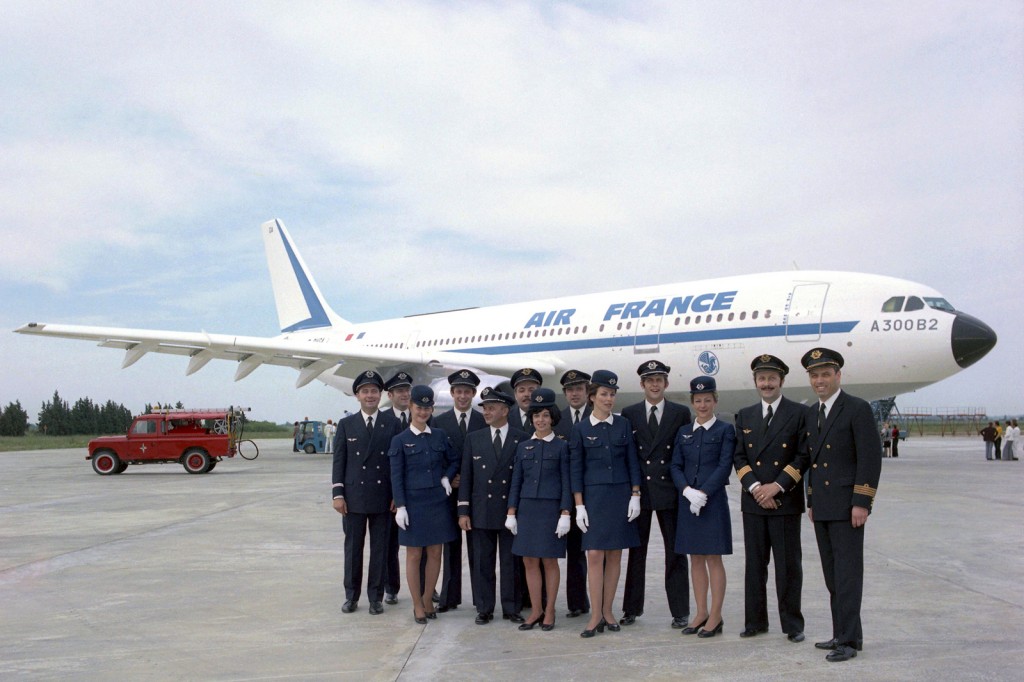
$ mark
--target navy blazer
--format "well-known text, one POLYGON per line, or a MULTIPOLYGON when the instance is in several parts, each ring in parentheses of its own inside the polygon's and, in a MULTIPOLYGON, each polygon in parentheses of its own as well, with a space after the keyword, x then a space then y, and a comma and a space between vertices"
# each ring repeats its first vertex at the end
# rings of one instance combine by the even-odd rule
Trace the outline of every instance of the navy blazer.
POLYGON ((526 433, 509 426, 499 455, 494 451, 492 431, 489 427, 467 434, 460 472, 461 479, 458 491, 458 516, 469 516, 473 529, 503 530, 509 504, 508 497, 512 481, 513 465, 519 443, 528 438, 526 433))
MULTIPOLYGON (((556 436, 565 440, 569 441, 573 427, 572 414, 573 410, 567 406, 561 412, 561 417, 559 422, 553 429, 556 436)), ((591 414, 591 406, 588 404, 581 408, 581 422, 591 414)))
POLYGON ((366 428, 366 414, 361 411, 344 418, 338 422, 334 443, 332 479, 332 497, 341 496, 345 498, 349 511, 363 514, 380 513, 389 511, 392 498, 390 465, 386 455, 392 439, 397 432, 399 423, 391 410, 377 412, 372 435, 366 428))
POLYGON ((571 485, 573 493, 583 493, 585 485, 624 483, 640 487, 640 472, 630 422, 620 415, 613 415, 611 426, 603 421, 594 426, 589 418, 581 421, 572 431, 569 444, 571 485))
POLYGON ((388 455, 390 462, 393 497, 396 507, 406 506, 406 490, 424 489, 436 486, 440 487, 442 477, 448 477, 450 482, 458 471, 459 461, 444 431, 435 427, 429 433, 413 434, 410 427, 404 430, 392 439, 388 455))
POLYGON ((508 508, 518 508, 521 499, 558 499, 561 511, 573 509, 570 487, 569 458, 568 446, 565 441, 556 437, 549 442, 536 438, 529 438, 520 442, 517 449, 508 504, 508 508))
POLYGON ((736 438, 734 426, 717 418, 709 430, 698 426, 695 422, 683 426, 678 432, 673 452, 671 467, 672 480, 680 494, 688 486, 703 492, 710 498, 718 492, 722 492, 728 483, 736 445, 736 438))
POLYGON ((805 414, 810 463, 807 475, 807 506, 813 509, 814 521, 849 520, 852 506, 858 506, 871 510, 879 481, 882 462, 881 439, 869 404, 864 400, 840 391, 820 432, 817 426, 818 400, 808 406, 805 414))
POLYGON ((630 421, 637 448, 637 455, 641 473, 641 509, 673 509, 677 507, 679 496, 671 478, 670 468, 673 448, 676 436, 680 428, 691 421, 690 409, 683 405, 665 400, 663 404, 664 412, 661 416, 656 433, 652 433, 648 422, 649 416, 646 400, 623 409, 622 416, 630 421))
POLYGON ((805 423, 806 407, 782 397, 766 433, 763 429, 762 402, 740 410, 736 417, 735 425, 737 441, 734 457, 734 465, 743 490, 741 494, 741 508, 743 512, 762 515, 801 514, 804 510, 804 494, 801 480, 809 465, 805 423), (776 508, 772 510, 762 508, 748 491, 754 483, 768 484, 777 482, 784 491, 775 496, 776 508))
MULTIPOLYGON (((456 412, 454 408, 439 415, 434 415, 430 422, 431 428, 437 427, 443 430, 447 435, 461 463, 461 458, 465 445, 465 440, 460 428, 456 412)), ((467 435, 480 429, 486 428, 486 423, 481 412, 471 409, 467 421, 467 435)))
POLYGON ((508 419, 510 425, 531 435, 534 430, 532 423, 528 418, 524 421, 521 417, 518 403, 510 408, 508 419))

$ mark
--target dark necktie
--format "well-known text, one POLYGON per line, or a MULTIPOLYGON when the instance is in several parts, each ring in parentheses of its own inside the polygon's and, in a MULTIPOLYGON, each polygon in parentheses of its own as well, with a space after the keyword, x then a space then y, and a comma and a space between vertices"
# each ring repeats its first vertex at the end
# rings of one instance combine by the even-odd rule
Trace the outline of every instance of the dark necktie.
POLYGON ((367 430, 372 433, 373 429, 373 420, 372 416, 368 416, 367 419, 366 426, 367 424, 367 430))
POLYGON ((500 457, 502 449, 502 444, 500 430, 495 430, 495 433, 493 443, 495 454, 500 457))
POLYGON ((408 424, 407 416, 406 415, 404 411, 401 414, 401 425, 403 429, 407 428, 408 424))
POLYGON ((658 430, 658 422, 656 416, 657 407, 653 405, 650 409, 649 420, 648 419, 649 428, 652 434, 656 434, 658 430))
POLYGON ((464 437, 467 433, 467 429, 466 414, 461 412, 460 419, 460 431, 464 437))
POLYGON ((824 403, 821 403, 819 409, 817 421, 817 428, 819 432, 820 432, 826 420, 826 407, 824 403))
POLYGON ((574 425, 579 423, 580 419, 580 410, 576 408, 574 415, 574 425))
POLYGON ((762 433, 766 433, 769 428, 770 422, 773 416, 773 406, 769 404, 767 412, 763 420, 763 424, 762 433))

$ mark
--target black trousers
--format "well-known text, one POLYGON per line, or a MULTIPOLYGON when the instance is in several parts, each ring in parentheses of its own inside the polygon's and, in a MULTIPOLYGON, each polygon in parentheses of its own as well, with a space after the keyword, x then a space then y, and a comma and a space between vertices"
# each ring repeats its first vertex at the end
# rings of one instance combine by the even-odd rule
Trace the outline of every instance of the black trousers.
MULTIPOLYGON (((451 608, 460 605, 462 601, 463 545, 463 530, 457 529, 457 539, 443 545, 442 572, 441 583, 439 591, 440 600, 439 605, 451 608)), ((448 498, 453 518, 457 519, 457 488, 448 498)), ((466 539, 468 557, 472 558, 472 536, 468 535, 466 539)), ((471 579, 471 591, 472 603, 476 604, 476 596, 473 592, 474 586, 471 579)))
POLYGON ((514 537, 508 529, 473 529, 467 534, 472 538, 471 577, 476 590, 475 607, 479 613, 493 614, 496 602, 497 582, 495 568, 497 562, 500 573, 500 596, 503 615, 520 613, 522 596, 517 589, 518 585, 514 558, 511 550, 514 537))
POLYGON ((779 613, 782 630, 786 635, 804 631, 804 620, 801 611, 802 575, 801 520, 802 514, 768 515, 744 513, 743 518, 745 557, 745 627, 755 629, 767 628, 769 624, 767 608, 767 584, 769 560, 774 559, 775 582, 779 613))
POLYGON ((385 588, 386 593, 392 595, 397 595, 400 589, 401 583, 399 560, 398 524, 395 521, 395 515, 389 512, 389 532, 386 565, 385 588))
POLYGON ((838 521, 813 521, 826 586, 830 594, 830 603, 833 625, 833 636, 839 643, 853 646, 863 639, 860 614, 863 589, 863 552, 864 526, 853 528, 849 519, 838 521))
POLYGON ((567 606, 570 611, 588 612, 590 607, 587 578, 587 560, 586 553, 581 546, 583 534, 573 517, 570 524, 570 530, 566 537, 567 541, 566 575, 565 580, 566 598, 567 606))
POLYGON ((384 575, 386 571, 387 546, 391 514, 387 512, 375 514, 364 514, 349 512, 343 517, 344 541, 344 584, 347 600, 359 601, 363 577, 365 538, 369 529, 370 545, 370 555, 367 580, 367 596, 370 601, 382 601, 384 589, 384 575))
POLYGON ((662 509, 660 510, 642 510, 636 521, 640 537, 640 546, 629 549, 622 609, 624 614, 636 616, 642 615, 644 611, 646 564, 653 514, 657 515, 665 550, 665 575, 664 584, 672 618, 688 618, 690 614, 688 560, 686 554, 678 554, 674 551, 678 509, 662 509))

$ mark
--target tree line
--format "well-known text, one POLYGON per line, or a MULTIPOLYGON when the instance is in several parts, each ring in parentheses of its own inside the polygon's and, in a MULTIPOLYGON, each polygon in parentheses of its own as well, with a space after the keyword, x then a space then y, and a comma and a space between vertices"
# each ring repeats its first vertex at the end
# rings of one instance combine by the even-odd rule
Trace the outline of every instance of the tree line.
MULTIPOLYGON (((94 403, 90 398, 79 398, 72 406, 60 396, 56 390, 51 400, 44 402, 38 415, 37 428, 40 433, 57 436, 125 433, 133 419, 132 412, 122 404, 118 404, 108 400, 104 404, 94 403)), ((0 436, 23 436, 27 433, 29 424, 28 415, 18 400, 8 404, 0 414, 0 436)))

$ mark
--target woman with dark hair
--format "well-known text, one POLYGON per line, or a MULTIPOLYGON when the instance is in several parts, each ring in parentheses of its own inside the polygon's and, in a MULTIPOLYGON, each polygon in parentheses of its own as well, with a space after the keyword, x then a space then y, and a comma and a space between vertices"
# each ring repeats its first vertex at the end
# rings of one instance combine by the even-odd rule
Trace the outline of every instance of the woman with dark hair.
POLYGON ((590 620, 580 637, 588 638, 605 629, 617 633, 621 628, 611 611, 621 570, 622 549, 639 546, 640 542, 636 524, 630 523, 640 515, 640 471, 630 421, 612 413, 618 388, 618 378, 612 371, 600 370, 593 373, 587 392, 593 411, 573 428, 570 443, 570 472, 573 494, 575 499, 577 524, 583 533, 582 548, 587 551, 588 579, 592 607, 590 620))
POLYGON ((458 532, 448 501, 452 489, 449 481, 458 473, 459 461, 444 431, 427 425, 433 411, 434 395, 431 387, 419 385, 411 389, 411 419, 409 427, 394 437, 388 453, 389 457, 399 543, 406 547, 406 575, 413 603, 415 622, 422 624, 437 617, 431 598, 439 576, 443 543, 454 540, 458 532), (420 564, 425 547, 426 561, 423 585, 420 584, 420 564))
POLYGON ((725 487, 732 467, 736 441, 735 428, 730 424, 717 420, 714 412, 718 399, 715 378, 700 376, 692 380, 690 386, 691 400, 696 416, 694 422, 683 426, 677 433, 671 464, 672 480, 684 498, 679 505, 675 552, 691 556, 691 576, 697 611, 689 625, 681 633, 709 639, 723 629, 722 609, 726 585, 726 575, 721 555, 732 554, 731 520, 725 487), (707 608, 709 586, 711 593, 711 608, 707 608))
POLYGON ((523 557, 527 583, 532 609, 525 621, 519 625, 519 630, 530 630, 540 621, 543 632, 553 630, 555 621, 555 604, 560 578, 558 559, 566 556, 566 535, 569 530, 571 505, 568 446, 564 440, 556 438, 552 428, 559 422, 560 412, 555 403, 555 395, 550 389, 538 388, 533 393, 527 414, 534 428, 532 438, 518 443, 509 497, 509 506, 505 525, 515 536, 511 552, 523 557), (542 602, 542 583, 546 590, 546 602, 542 602), (542 582, 541 565, 544 573, 542 582))

